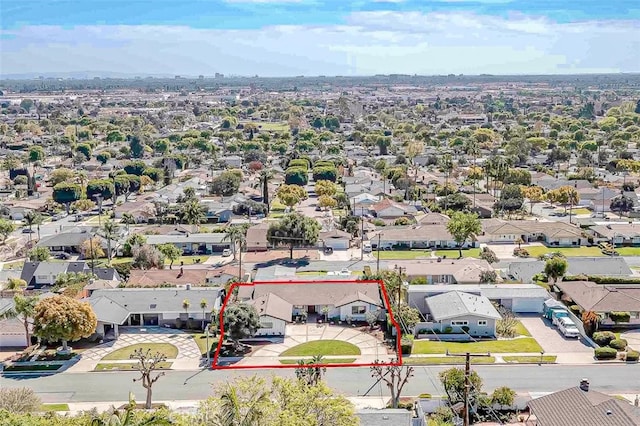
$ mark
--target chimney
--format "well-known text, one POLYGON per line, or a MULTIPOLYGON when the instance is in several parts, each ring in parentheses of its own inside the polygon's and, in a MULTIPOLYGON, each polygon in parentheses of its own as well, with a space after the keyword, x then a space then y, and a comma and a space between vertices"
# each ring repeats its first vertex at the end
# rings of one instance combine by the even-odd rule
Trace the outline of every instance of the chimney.
POLYGON ((588 379, 582 379, 580 382, 580 389, 586 392, 590 391, 589 390, 589 383, 588 379))

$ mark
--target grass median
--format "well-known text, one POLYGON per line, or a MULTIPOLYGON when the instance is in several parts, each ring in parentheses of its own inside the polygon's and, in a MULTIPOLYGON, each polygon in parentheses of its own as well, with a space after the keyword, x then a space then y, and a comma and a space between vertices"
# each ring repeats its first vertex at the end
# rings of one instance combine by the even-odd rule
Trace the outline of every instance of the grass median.
POLYGON ((540 353, 542 349, 536 340, 530 337, 517 338, 506 340, 494 340, 475 342, 448 342, 421 340, 415 340, 413 345, 412 354, 444 354, 448 351, 454 353, 464 353, 468 352, 475 353, 481 353, 485 352, 496 353, 540 353))

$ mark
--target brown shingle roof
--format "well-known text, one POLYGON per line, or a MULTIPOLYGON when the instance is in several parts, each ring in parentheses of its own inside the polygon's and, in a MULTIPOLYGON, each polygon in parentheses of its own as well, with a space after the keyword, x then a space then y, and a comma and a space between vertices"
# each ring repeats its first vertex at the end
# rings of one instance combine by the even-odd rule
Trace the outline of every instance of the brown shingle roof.
POLYGON ((640 311, 640 286, 636 285, 623 285, 615 286, 598 284, 593 282, 585 281, 563 281, 555 284, 562 292, 585 310, 599 312, 624 311, 636 312, 640 311))
POLYGON ((566 426, 570 425, 591 426, 640 426, 640 418, 634 411, 634 407, 630 404, 605 394, 591 390, 585 391, 578 387, 574 387, 539 398, 530 401, 528 405, 531 411, 536 416, 538 426, 566 426))
POLYGON ((257 299, 262 296, 267 295, 271 293, 294 305, 329 305, 336 306, 348 297, 358 294, 360 295, 354 300, 361 300, 360 297, 367 298, 367 303, 374 303, 379 306, 383 306, 379 293, 378 284, 362 283, 364 284, 338 283, 306 283, 278 284, 258 283, 251 286, 244 286, 239 288, 238 298, 243 299, 257 299))

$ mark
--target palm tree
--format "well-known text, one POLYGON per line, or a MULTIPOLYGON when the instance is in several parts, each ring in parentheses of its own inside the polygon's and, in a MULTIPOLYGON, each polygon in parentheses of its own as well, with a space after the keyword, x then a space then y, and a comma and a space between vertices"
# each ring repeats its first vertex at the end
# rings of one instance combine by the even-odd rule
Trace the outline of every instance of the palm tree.
POLYGON ((0 319, 10 319, 17 318, 22 321, 24 326, 27 346, 30 346, 29 319, 33 317, 35 307, 39 299, 37 296, 24 296, 21 294, 15 294, 13 300, 14 306, 0 315, 0 319))
POLYGON ((119 229, 118 224, 112 221, 107 219, 102 226, 102 237, 106 239, 107 245, 107 251, 108 263, 110 264, 112 258, 111 241, 118 237, 119 229))
POLYGON ((189 224, 198 225, 205 221, 205 217, 204 208, 197 200, 193 200, 188 202, 183 205, 181 213, 182 219, 185 223, 189 224))
POLYGON ((221 426, 252 426, 257 424, 261 424, 266 414, 266 410, 271 404, 271 396, 269 390, 261 390, 257 388, 251 391, 249 395, 244 396, 237 388, 230 384, 226 384, 219 397, 220 403, 218 424, 221 426))
POLYGON ((183 310, 184 308, 186 313, 187 319, 187 320, 189 319, 188 310, 190 306, 190 302, 188 299, 184 299, 182 303, 183 310))
POLYGON ((202 329, 204 332, 205 328, 205 320, 206 316, 205 311, 208 305, 208 304, 207 300, 203 298, 200 302, 200 307, 202 310, 203 315, 202 320, 202 329))
POLYGON ((233 250, 233 260, 236 261, 236 254, 237 250, 236 247, 236 243, 240 243, 240 249, 242 248, 242 244, 246 241, 246 228, 242 226, 235 225, 227 227, 223 241, 230 240, 233 250))
POLYGON ((446 153, 441 157, 439 166, 440 165, 441 170, 445 173, 445 215, 447 210, 448 204, 448 195, 450 195, 448 191, 448 182, 450 174, 453 169, 453 162, 452 157, 450 153, 446 153))
POLYGON ((29 243, 31 243, 32 239, 31 232, 32 234, 32 226, 36 224, 40 224, 42 222, 42 218, 40 214, 34 211, 28 211, 24 216, 24 224, 28 226, 29 228, 29 243))
MULTIPOLYGON (((473 159, 473 166, 475 170, 477 157, 480 153, 479 146, 477 140, 473 139, 468 139, 465 144, 465 150, 467 155, 471 155, 473 159)), ((476 198, 476 181, 474 177, 473 182, 473 207, 475 210, 476 198)))

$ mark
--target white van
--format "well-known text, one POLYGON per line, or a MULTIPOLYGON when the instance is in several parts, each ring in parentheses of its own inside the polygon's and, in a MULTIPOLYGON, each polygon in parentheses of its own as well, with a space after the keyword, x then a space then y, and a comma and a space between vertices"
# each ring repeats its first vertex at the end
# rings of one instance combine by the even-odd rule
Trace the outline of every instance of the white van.
POLYGON ((580 331, 572 320, 566 317, 558 318, 557 325, 558 323, 558 330, 562 333, 564 337, 571 338, 580 338, 580 331))
POLYGON ((371 253, 372 251, 372 246, 370 242, 364 242, 363 245, 363 252, 366 253, 371 253))

